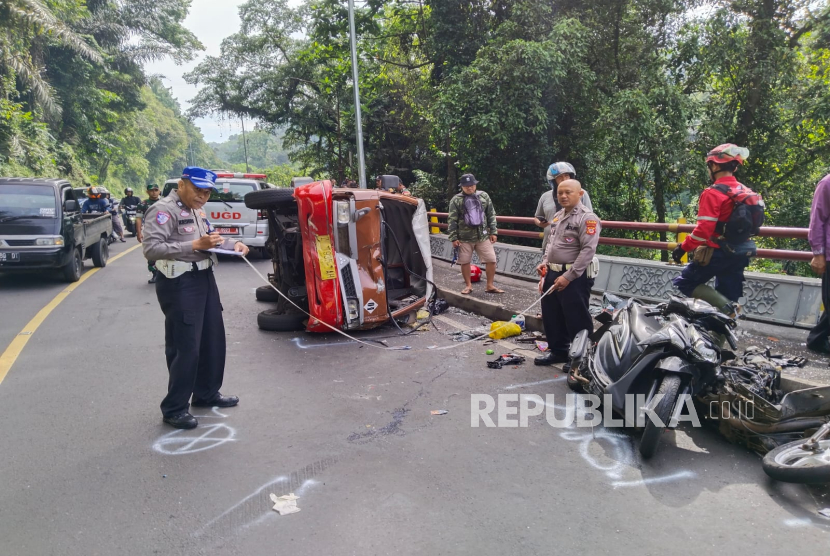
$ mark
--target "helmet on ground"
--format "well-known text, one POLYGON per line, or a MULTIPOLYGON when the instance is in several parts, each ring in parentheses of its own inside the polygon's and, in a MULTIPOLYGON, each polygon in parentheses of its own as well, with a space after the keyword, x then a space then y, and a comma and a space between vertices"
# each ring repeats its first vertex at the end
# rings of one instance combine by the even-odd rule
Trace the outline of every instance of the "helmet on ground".
POLYGON ((576 173, 574 167, 570 163, 564 162, 555 162, 548 167, 547 174, 547 181, 553 181, 555 177, 561 174, 570 174, 574 177, 576 177, 576 173))
POLYGON ((734 161, 741 165, 748 159, 749 155, 748 149, 730 143, 726 143, 716 147, 707 153, 706 163, 713 162, 717 164, 722 164, 734 161))
POLYGON ((481 279, 481 275, 482 273, 480 267, 476 265, 471 265, 470 269, 471 277, 471 282, 479 282, 481 279))

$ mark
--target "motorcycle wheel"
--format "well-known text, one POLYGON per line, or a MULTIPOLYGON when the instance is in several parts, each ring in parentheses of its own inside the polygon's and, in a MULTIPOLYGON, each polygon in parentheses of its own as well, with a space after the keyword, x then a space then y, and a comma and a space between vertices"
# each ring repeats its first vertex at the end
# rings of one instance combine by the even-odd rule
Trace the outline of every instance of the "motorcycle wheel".
POLYGON ((830 482, 830 439, 819 440, 819 452, 814 452, 800 448, 807 440, 803 439, 781 445, 765 455, 762 462, 763 469, 768 476, 779 481, 792 483, 811 484, 830 482))
MULTIPOLYGON (((663 394, 663 397, 658 404, 654 411, 662 423, 667 424, 670 419, 672 411, 677 400, 678 392, 681 385, 681 380, 680 376, 668 374, 663 379, 655 395, 663 394)), ((666 426, 657 426, 651 420, 647 418, 640 444, 639 450, 643 457, 647 459, 653 457, 656 451, 666 426)))

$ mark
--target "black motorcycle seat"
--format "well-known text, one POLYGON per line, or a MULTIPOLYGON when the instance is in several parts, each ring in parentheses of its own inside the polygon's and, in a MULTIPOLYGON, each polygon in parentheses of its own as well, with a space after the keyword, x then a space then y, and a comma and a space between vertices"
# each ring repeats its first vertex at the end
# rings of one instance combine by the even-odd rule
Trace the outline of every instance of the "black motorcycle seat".
POLYGON ((633 335, 637 344, 638 343, 648 338, 662 328, 659 320, 653 316, 646 316, 647 312, 653 310, 653 308, 638 304, 633 304, 631 308, 629 324, 633 335))

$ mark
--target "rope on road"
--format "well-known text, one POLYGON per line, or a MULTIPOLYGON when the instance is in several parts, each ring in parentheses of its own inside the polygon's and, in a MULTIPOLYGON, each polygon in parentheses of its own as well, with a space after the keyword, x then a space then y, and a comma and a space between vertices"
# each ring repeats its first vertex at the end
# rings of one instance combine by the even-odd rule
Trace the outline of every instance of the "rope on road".
MULTIPOLYGON (((448 350, 463 346, 467 343, 476 341, 488 337, 492 333, 514 323, 508 322, 477 337, 473 338, 446 346, 429 348, 425 349, 412 350, 411 346, 398 346, 390 347, 382 346, 361 340, 350 335, 314 317, 300 307, 285 295, 278 289, 242 254, 242 258, 261 279, 284 299, 302 313, 333 331, 355 342, 377 349, 391 351, 400 351, 405 350, 419 352, 431 352, 448 350)), ((552 284, 551 287, 528 307, 524 310, 517 314, 524 315, 541 301, 544 297, 552 292, 554 287, 552 284)))

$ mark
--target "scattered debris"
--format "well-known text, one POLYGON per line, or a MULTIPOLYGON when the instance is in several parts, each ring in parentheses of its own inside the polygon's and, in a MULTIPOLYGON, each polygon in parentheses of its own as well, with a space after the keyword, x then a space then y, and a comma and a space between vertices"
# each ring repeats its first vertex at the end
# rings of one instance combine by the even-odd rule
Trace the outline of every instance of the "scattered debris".
POLYGON ((440 410, 431 410, 431 415, 443 415, 448 414, 448 410, 442 410, 444 409, 440 410))
POLYGON ((500 357, 493 361, 487 362, 487 365, 489 368, 500 369, 505 365, 521 364, 525 361, 525 357, 520 355, 511 353, 503 354, 500 357))
POLYGON ((818 511, 819 515, 823 516, 824 517, 830 518, 830 507, 829 507, 818 511))
POLYGON ((519 335, 523 332, 521 328, 517 323, 502 321, 494 321, 490 327, 490 338, 497 339, 502 339, 519 335))
POLYGON ((460 330, 452 331, 448 332, 447 334, 453 337, 453 341, 457 342, 461 342, 468 341, 481 336, 486 333, 485 329, 480 328, 478 329, 474 329, 459 331, 460 330))
POLYGON ((536 341, 535 344, 538 349, 543 352, 547 351, 548 349, 548 342, 544 341, 536 341))
POLYGON ((425 310, 418 310, 416 314, 416 320, 424 320, 429 318, 430 316, 430 312, 425 310))
POLYGON ((494 350, 490 349, 489 349, 485 351, 487 355, 492 355, 494 354, 494 350))
POLYGON ((779 342, 780 340, 778 338, 772 337, 767 337, 767 339, 773 342, 779 342))
POLYGON ((301 510, 297 506, 297 501, 299 498, 292 493, 278 497, 273 493, 269 495, 271 499, 275 504, 272 509, 276 511, 281 515, 286 515, 298 512, 301 510))
POLYGON ((428 305, 428 309, 433 315, 437 315, 447 311, 450 307, 447 301, 443 298, 437 298, 436 300, 430 301, 428 305))

